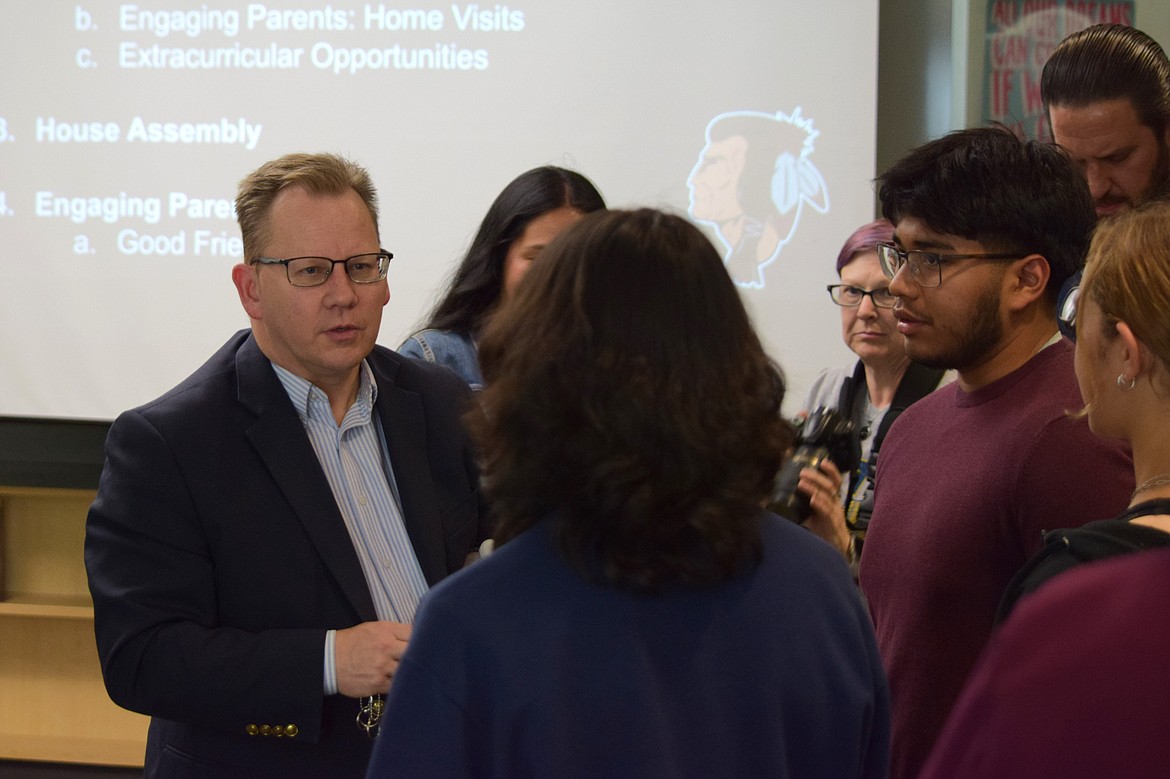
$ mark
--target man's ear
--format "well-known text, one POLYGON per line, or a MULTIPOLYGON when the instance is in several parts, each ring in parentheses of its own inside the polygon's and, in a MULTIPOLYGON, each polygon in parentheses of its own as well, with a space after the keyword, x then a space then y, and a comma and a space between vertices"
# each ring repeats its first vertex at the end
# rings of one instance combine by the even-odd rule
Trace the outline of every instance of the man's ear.
POLYGON ((1050 264, 1042 255, 1034 253, 1012 263, 1008 277, 1010 281, 1008 292, 1011 302, 1010 310, 1019 311, 1045 296, 1051 272, 1050 264))
POLYGON ((256 266, 243 263, 239 263, 232 267, 232 279, 238 293, 242 305, 249 317, 255 320, 262 319, 263 308, 261 303, 258 276, 256 270, 256 266))

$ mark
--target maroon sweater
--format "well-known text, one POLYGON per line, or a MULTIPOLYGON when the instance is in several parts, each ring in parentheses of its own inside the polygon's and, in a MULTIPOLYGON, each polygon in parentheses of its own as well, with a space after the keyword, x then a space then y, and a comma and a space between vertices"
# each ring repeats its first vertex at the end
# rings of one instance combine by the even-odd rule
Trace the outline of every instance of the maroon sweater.
POLYGON ((940 389, 909 408, 892 427, 883 446, 877 472, 875 507, 860 565, 860 583, 871 608, 880 652, 890 680, 892 712, 891 779, 912 779, 917 777, 978 655, 990 636, 998 603, 1011 577, 1042 545, 1042 532, 1115 515, 1124 508, 1134 485, 1130 456, 1118 443, 1095 438, 1084 421, 1072 421, 1065 412, 1082 407, 1073 369, 1073 344, 1064 340, 1041 351, 1018 370, 970 394, 955 383, 940 389))
POLYGON ((1170 716, 1170 598, 1170 550, 1151 550, 1086 565, 1060 575, 1020 603, 975 668, 922 778, 980 777, 1050 779, 1073 777, 1163 777, 1170 767, 1170 741, 1165 732, 1170 716))

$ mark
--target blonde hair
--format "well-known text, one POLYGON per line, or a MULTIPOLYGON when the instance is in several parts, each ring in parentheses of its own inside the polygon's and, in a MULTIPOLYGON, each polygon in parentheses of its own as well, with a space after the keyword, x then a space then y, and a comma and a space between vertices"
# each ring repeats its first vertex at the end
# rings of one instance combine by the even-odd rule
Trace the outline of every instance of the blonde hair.
POLYGON ((269 241, 269 214, 276 196, 286 187, 300 185, 315 195, 340 195, 350 188, 359 195, 369 211, 376 233, 378 229, 378 214, 377 195, 368 171, 364 168, 338 155, 292 153, 263 164, 240 182, 236 202, 236 213, 242 236, 244 257, 247 262, 255 260, 269 241))
POLYGON ((1156 200, 1101 221, 1093 235, 1080 288, 1081 299, 1091 299, 1098 305, 1104 317, 1107 338, 1116 337, 1115 325, 1119 321, 1125 322, 1140 342, 1146 346, 1164 367, 1170 367, 1170 278, 1170 202, 1156 200))

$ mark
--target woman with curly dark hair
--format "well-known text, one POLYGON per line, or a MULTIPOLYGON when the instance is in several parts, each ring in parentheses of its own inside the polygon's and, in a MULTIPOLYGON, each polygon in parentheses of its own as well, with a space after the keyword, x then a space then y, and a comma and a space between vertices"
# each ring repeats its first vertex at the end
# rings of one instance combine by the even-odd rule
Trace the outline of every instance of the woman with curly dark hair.
POLYGON ((497 515, 496 551, 432 590, 419 612, 411 644, 394 679, 370 774, 446 776, 885 776, 888 735, 887 690, 867 615, 841 556, 805 530, 762 510, 792 435, 779 413, 785 384, 763 349, 715 248, 688 221, 656 210, 588 215, 551 244, 518 291, 489 321, 479 345, 487 385, 470 417, 483 453, 485 486, 497 515))

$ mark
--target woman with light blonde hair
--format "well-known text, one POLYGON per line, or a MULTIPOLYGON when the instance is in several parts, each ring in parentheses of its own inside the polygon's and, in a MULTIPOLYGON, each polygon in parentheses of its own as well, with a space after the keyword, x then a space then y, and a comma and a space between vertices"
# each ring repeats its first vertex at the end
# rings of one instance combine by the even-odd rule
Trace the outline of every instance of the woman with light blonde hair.
POLYGON ((1170 315, 1170 202, 1150 205, 1100 223, 1091 244, 1078 300, 1076 374, 1085 405, 1081 413, 1097 436, 1124 439, 1132 449, 1136 487, 1127 510, 1120 517, 1093 522, 1076 529, 1055 530, 1047 535, 1045 548, 1025 566, 1008 587, 999 615, 1002 621, 1020 598, 1060 572, 1087 561, 1170 544, 1170 315))

